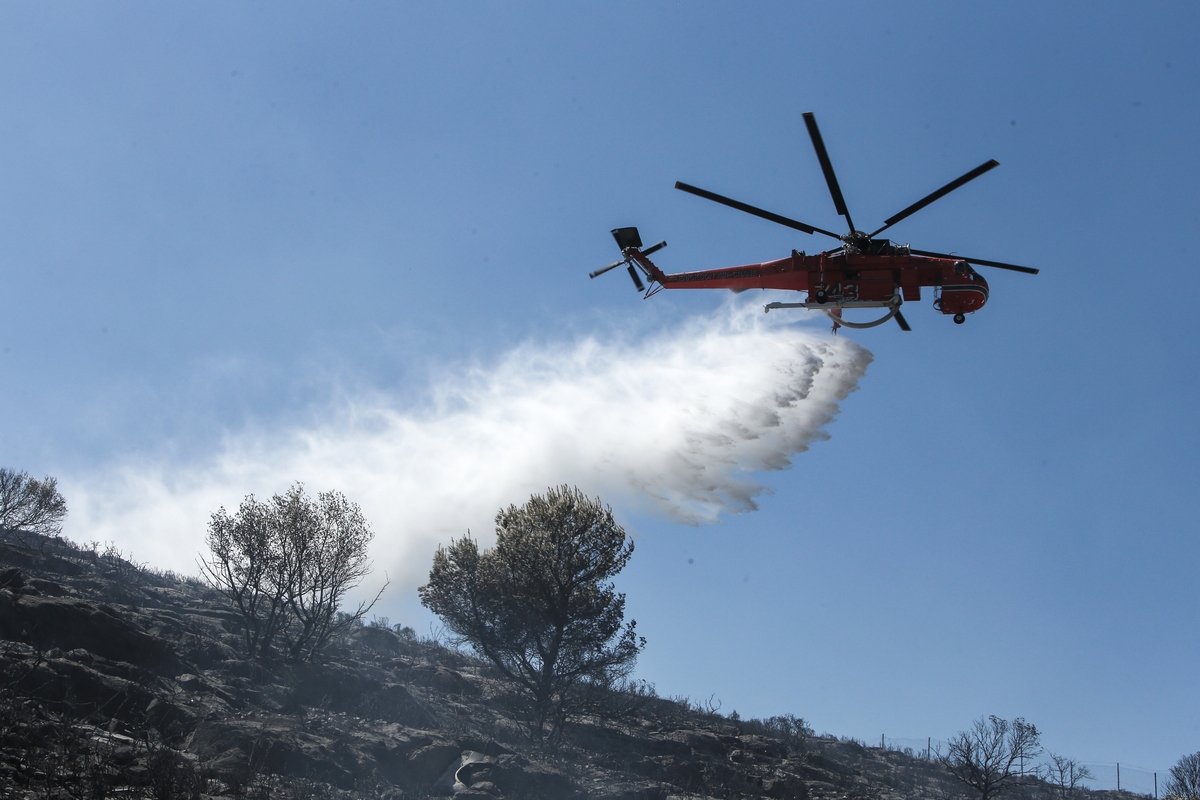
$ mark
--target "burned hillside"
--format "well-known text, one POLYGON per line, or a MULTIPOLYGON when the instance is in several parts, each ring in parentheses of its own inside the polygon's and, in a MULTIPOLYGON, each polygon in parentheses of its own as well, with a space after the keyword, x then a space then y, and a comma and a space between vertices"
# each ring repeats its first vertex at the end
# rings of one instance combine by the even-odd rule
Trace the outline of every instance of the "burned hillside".
MULTIPOLYGON (((351 625, 315 660, 247 660, 241 647, 241 619, 222 596, 196 579, 165 574, 131 562, 112 548, 83 548, 60 538, 8 531, 0 534, 0 789, 5 797, 304 798, 638 798, 876 798, 967 797, 940 767, 910 755, 814 735, 795 717, 747 721, 639 689, 613 693, 607 711, 571 723, 558 741, 533 742, 510 691, 491 665, 383 623, 351 625)), ((1044 787, 1029 786, 1019 793, 1050 796, 1044 787)))

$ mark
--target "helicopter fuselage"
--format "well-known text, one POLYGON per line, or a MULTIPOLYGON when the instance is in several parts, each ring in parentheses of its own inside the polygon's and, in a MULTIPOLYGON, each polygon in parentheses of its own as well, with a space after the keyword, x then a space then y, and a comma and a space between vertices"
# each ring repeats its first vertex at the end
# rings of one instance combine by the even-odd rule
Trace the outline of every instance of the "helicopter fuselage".
POLYGON ((988 283, 964 261, 913 255, 897 246, 889 254, 842 253, 809 255, 795 251, 788 257, 766 262, 709 270, 669 274, 663 273, 646 258, 630 253, 664 289, 704 289, 723 288, 739 291, 750 289, 774 289, 808 292, 808 303, 836 307, 884 306, 898 296, 904 301, 920 301, 922 287, 931 287, 935 294, 935 308, 947 315, 969 314, 980 309, 988 301, 988 283))

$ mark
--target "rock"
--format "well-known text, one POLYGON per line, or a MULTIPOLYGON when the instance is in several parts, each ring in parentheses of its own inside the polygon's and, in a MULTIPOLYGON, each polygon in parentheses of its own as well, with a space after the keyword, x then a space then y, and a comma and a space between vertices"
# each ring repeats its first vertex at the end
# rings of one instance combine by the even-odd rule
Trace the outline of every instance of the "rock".
POLYGON ((757 735, 745 735, 737 737, 742 749, 762 758, 773 760, 783 759, 788 756, 789 752, 788 746, 779 740, 757 735))
POLYGON ((319 708, 353 714, 416 728, 429 727, 432 723, 430 716, 405 687, 399 684, 383 682, 359 670, 354 670, 339 663, 293 665, 290 669, 290 677, 283 680, 291 685, 283 706, 289 708, 304 707, 319 708))
POLYGON ((580 795, 574 783, 568 776, 559 771, 530 761, 517 755, 502 755, 496 758, 496 765, 486 770, 480 769, 473 773, 477 779, 494 783, 506 796, 517 797, 541 797, 569 799, 580 795))
POLYGON ((411 649, 410 644, 393 631, 387 628, 369 626, 365 626, 356 630, 352 635, 353 640, 378 654, 388 656, 394 656, 406 653, 411 649))
MULTIPOLYGON (((54 597, 63 597, 71 594, 70 590, 66 587, 58 583, 52 581, 36 578, 32 578, 28 582, 26 591, 33 588, 39 595, 54 597)), ((4 580, 0 575, 0 585, 4 580)))
POLYGON ((223 772, 236 774, 251 768, 274 774, 315 779, 348 789, 354 786, 354 776, 358 771, 358 762, 347 748, 335 746, 329 738, 301 730, 278 719, 267 721, 245 719, 219 721, 205 720, 196 725, 183 744, 183 749, 206 762, 208 767, 223 772))
POLYGON ((293 687, 293 698, 302 705, 349 712, 356 710, 364 696, 376 693, 383 688, 382 682, 360 672, 335 663, 304 663, 289 666, 290 675, 285 678, 293 687))
POLYGON ((23 659, 27 662, 15 670, 17 677, 11 687, 27 696, 44 701, 73 715, 85 718, 96 716, 151 727, 163 736, 180 736, 190 729, 195 720, 195 711, 171 701, 158 678, 132 665, 91 657, 90 664, 70 658, 50 658, 43 656, 23 659))
POLYGON ((456 740, 462 751, 475 751, 494 758, 501 755, 510 755, 515 752, 492 740, 485 740, 468 737, 456 740))
POLYGON ((450 763, 432 787, 435 793, 442 795, 452 794, 457 798, 476 796, 540 797, 568 799, 579 795, 572 781, 561 772, 531 763, 528 759, 511 754, 492 757, 477 751, 467 750, 461 752, 458 759, 450 763))
POLYGON ((774 776, 764 780, 763 785, 764 794, 768 797, 780 800, 808 800, 808 793, 807 784, 797 776, 785 773, 779 773, 774 776))
POLYGON ((188 673, 176 677, 176 681, 184 690, 191 691, 202 691, 208 689, 207 685, 200 676, 188 673))
POLYGON ((412 784, 427 785, 429 781, 425 775, 420 773, 419 763, 411 760, 415 752, 434 743, 434 738, 429 734, 395 725, 388 725, 381 728, 360 731, 356 745, 366 759, 373 762, 376 770, 390 782, 407 785, 412 784))
POLYGON ((703 785, 707 769, 706 761, 690 757, 658 756, 637 759, 624 765, 625 769, 653 780, 683 787, 699 787, 703 785))
POLYGON ((480 792, 494 795, 499 793, 499 789, 491 782, 482 780, 471 783, 469 791, 480 792))
POLYGON ((684 744, 694 752, 724 759, 732 747, 736 747, 739 743, 735 737, 725 737, 708 731, 696 730, 674 731, 667 736, 668 740, 684 744))
MULTIPOLYGON (((84 572, 84 567, 77 563, 43 552, 29 552, 27 547, 15 547, 5 543, 0 543, 0 563, 15 565, 28 571, 33 569, 68 576, 78 576, 84 572)), ((31 534, 30 544, 39 537, 35 534, 31 534)), ((15 531, 2 531, 11 536, 15 531)), ((35 548, 41 549, 38 544, 34 544, 35 548)))
POLYGON ((169 675, 179 674, 188 670, 167 642, 153 637, 109 608, 66 597, 24 597, 17 601, 0 595, 0 637, 22 641, 40 649, 60 648, 65 651, 83 649, 114 661, 123 661, 169 675))
POLYGON ((643 782, 639 783, 624 783, 599 787, 588 794, 589 800, 665 800, 671 795, 668 787, 657 784, 643 782))
POLYGON ((419 785, 431 785, 443 778, 452 764, 451 777, 461 764, 462 750, 456 745, 445 743, 437 743, 420 748, 409 757, 407 772, 419 785))
POLYGON ((432 719, 422 706, 416 701, 404 686, 397 684, 386 684, 378 691, 363 698, 358 706, 364 715, 374 718, 402 724, 413 728, 427 728, 433 725, 432 719))
POLYGON ((798 763, 794 761, 789 762, 788 769, 805 780, 833 784, 838 783, 838 776, 842 771, 841 766, 835 761, 819 753, 808 751, 798 763))
POLYGON ((25 585, 26 579, 24 574, 21 569, 14 567, 0 571, 0 588, 7 589, 11 591, 20 591, 25 585))
POLYGON ((413 667, 408 676, 410 682, 419 686, 430 688, 447 695, 458 696, 476 696, 480 694, 479 690, 460 673, 439 665, 440 666, 421 666, 413 667))
POLYGON ((833 784, 838 780, 835 774, 827 770, 805 764, 802 764, 796 767, 796 771, 799 776, 806 780, 833 784))
POLYGON ((248 661, 243 658, 232 658, 218 662, 213 668, 231 676, 245 679, 257 684, 275 682, 275 677, 259 664, 248 661))
POLYGON ((458 794, 470 788, 472 784, 471 776, 476 773, 480 767, 489 768, 496 763, 486 755, 477 751, 465 750, 460 753, 460 758, 456 761, 452 761, 433 785, 433 790, 439 794, 458 794))
POLYGON ((578 746, 601 752, 622 753, 635 753, 639 755, 653 756, 658 755, 689 758, 694 751, 684 738, 665 738, 633 735, 612 728, 589 724, 581 724, 572 727, 571 738, 578 746))

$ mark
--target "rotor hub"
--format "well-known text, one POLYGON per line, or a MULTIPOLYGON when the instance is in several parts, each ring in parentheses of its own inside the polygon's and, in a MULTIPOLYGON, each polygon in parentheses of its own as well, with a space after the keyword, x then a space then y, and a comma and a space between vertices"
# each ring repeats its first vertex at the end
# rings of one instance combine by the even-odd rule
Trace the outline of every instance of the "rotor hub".
POLYGON ((839 237, 845 246, 847 251, 853 253, 868 252, 870 247, 871 239, 870 235, 862 231, 855 230, 843 236, 839 237))

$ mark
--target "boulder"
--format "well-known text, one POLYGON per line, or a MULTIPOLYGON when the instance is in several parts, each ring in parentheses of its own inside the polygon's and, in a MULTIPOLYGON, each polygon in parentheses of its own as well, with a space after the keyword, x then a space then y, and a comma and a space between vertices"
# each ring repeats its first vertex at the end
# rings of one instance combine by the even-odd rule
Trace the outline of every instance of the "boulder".
POLYGON ((428 713, 403 685, 383 682, 369 675, 364 671, 333 663, 295 665, 290 670, 291 688, 285 705, 323 709, 354 714, 369 718, 402 724, 414 728, 424 728, 433 725, 428 713))
POLYGON ((629 753, 641 756, 673 756, 681 758, 689 758, 692 754, 692 748, 687 742, 680 739, 633 735, 610 727, 588 724, 578 724, 571 727, 571 738, 578 746, 604 753, 629 753))
POLYGON ((623 782, 594 788, 588 795, 589 800, 667 800, 671 795, 671 788, 663 785, 646 782, 623 782))
POLYGON ((83 649, 113 661, 127 662, 165 675, 177 675, 189 670, 166 641, 155 638, 110 608, 67 597, 28 597, 14 598, 7 592, 0 592, 0 637, 24 642, 38 649, 58 648, 65 651, 83 649))
POLYGON ((518 755, 500 755, 495 759, 496 764, 485 769, 481 767, 472 768, 471 777, 473 781, 484 781, 494 784, 506 797, 540 797, 569 799, 582 796, 573 781, 563 773, 541 764, 534 763, 518 755))
POLYGON ((414 666, 408 674, 408 680, 415 685, 430 688, 443 694, 454 696, 476 696, 480 694, 479 689, 470 682, 460 673, 442 666, 414 666))
POLYGON ((386 684, 377 691, 364 697, 359 705, 359 711, 364 716, 396 723, 415 728, 428 728, 433 726, 432 719, 426 710, 412 696, 404 686, 397 684, 386 684))
POLYGON ((28 581, 26 591, 33 589, 39 595, 53 597, 62 597, 70 595, 71 591, 66 587, 61 584, 51 581, 38 578, 32 578, 28 581))
POLYGON ((183 743, 183 750, 196 756, 209 768, 226 775, 235 775, 254 770, 286 776, 319 780, 346 789, 352 788, 360 766, 348 748, 337 746, 327 737, 309 732, 275 719, 268 722, 252 719, 206 720, 198 723, 183 743))
POLYGON ((768 797, 780 800, 808 800, 808 790, 805 782, 796 775, 785 773, 778 773, 772 777, 765 779, 763 783, 764 794, 768 797))
POLYGON ((668 735, 667 739, 684 744, 696 753, 717 757, 723 759, 727 757, 728 752, 739 744, 737 737, 726 737, 707 731, 693 729, 689 730, 674 731, 668 735))
POLYGON ((12 591, 20 591, 25 585, 26 581, 26 577, 21 569, 14 567, 0 571, 0 589, 6 589, 12 591))
POLYGON ((789 753, 787 745, 777 739, 756 735, 744 735, 738 737, 741 749, 763 758, 770 759, 785 759, 789 753))
POLYGON ((462 750, 457 745, 446 743, 434 743, 418 749, 409 757, 407 767, 405 771, 419 785, 432 785, 440 779, 453 764, 455 769, 461 765, 462 750))
POLYGON ((387 656, 397 656, 408 652, 411 648, 409 642, 393 631, 387 628, 370 626, 364 626, 353 631, 351 637, 356 643, 369 648, 377 654, 387 656))
POLYGON ((485 754, 477 751, 465 750, 460 753, 460 757, 450 763, 433 785, 433 791, 437 794, 442 795, 459 794, 469 789, 472 785, 472 775, 477 773, 479 768, 487 769, 495 765, 495 761, 485 754))
POLYGON ((42 700, 75 716, 107 720, 116 719, 130 724, 150 726, 166 737, 183 736, 195 722, 196 712, 187 706, 176 703, 169 697, 159 679, 132 665, 94 657, 80 658, 82 651, 76 650, 64 657, 24 658, 19 666, 8 671, 18 674, 11 687, 26 696, 42 700))

